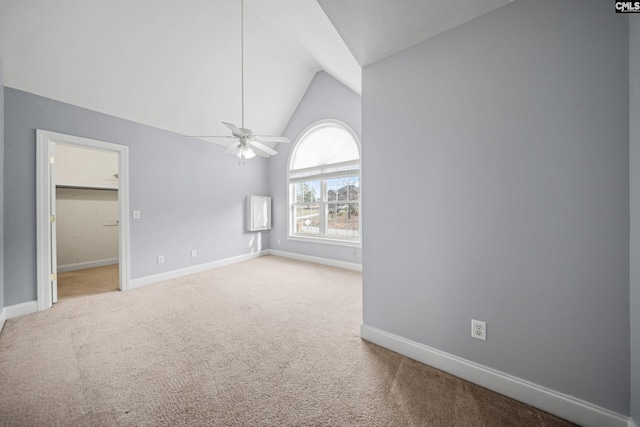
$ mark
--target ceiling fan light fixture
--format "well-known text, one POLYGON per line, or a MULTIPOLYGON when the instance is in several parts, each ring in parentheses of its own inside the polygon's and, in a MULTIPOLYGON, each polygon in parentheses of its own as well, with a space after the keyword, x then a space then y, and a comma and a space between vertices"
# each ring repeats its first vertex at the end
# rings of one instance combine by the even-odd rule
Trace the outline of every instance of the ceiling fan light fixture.
POLYGON ((248 147, 244 147, 242 154, 242 157, 246 159, 248 159, 252 158, 256 156, 255 152, 250 148, 248 147))
POLYGON ((250 148, 240 143, 238 145, 237 143, 237 148, 233 153, 235 156, 241 159, 248 159, 252 158, 256 156, 255 152, 250 148))

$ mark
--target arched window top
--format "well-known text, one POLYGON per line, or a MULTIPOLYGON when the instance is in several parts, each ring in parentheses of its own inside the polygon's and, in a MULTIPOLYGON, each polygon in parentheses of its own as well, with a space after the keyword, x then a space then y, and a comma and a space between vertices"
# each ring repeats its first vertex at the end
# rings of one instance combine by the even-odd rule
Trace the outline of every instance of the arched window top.
POLYGON ((350 131, 340 124, 330 122, 326 122, 314 126, 302 135, 297 144, 293 153, 290 166, 290 170, 296 170, 347 162, 359 161, 360 156, 358 144, 350 131))

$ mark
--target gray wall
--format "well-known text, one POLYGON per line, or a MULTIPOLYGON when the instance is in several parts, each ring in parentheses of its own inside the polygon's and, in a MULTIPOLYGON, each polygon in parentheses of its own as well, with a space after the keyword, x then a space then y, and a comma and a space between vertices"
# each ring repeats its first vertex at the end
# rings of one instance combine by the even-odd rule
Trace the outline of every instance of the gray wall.
MULTIPOLYGON (((292 144, 279 144, 277 148, 279 154, 270 158, 270 186, 272 198, 273 214, 271 236, 271 249, 280 250, 359 264, 362 262, 361 249, 355 248, 287 240, 287 174, 290 151, 297 139, 306 128, 316 122, 325 119, 337 119, 349 125, 361 139, 361 97, 325 72, 321 71, 316 74, 291 118, 283 134, 291 140, 292 144)), ((366 194, 366 183, 362 183, 364 193, 366 194)))
POLYGON ((638 425, 640 421, 640 118, 640 16, 633 16, 629 17, 630 79, 630 189, 631 211, 630 257, 631 263, 630 282, 631 286, 630 293, 631 319, 631 415, 638 425))
MULTIPOLYGON (((5 150, 4 129, 4 90, 2 66, 2 62, 0 57, 0 224, 4 224, 4 154, 5 150)), ((0 225, 0 313, 4 305, 4 229, 3 225, 0 225)))
POLYGON ((613 13, 613 4, 599 0, 519 0, 441 35, 363 69, 364 207, 364 323, 623 414, 629 414, 629 213, 628 28, 626 16, 613 13), (487 321, 487 342, 470 338, 471 318, 487 321))
POLYGON ((141 220, 131 220, 131 277, 136 278, 248 253, 268 247, 268 233, 246 233, 245 197, 251 194, 266 194, 268 190, 268 160, 263 158, 253 159, 240 167, 237 158, 223 153, 224 147, 193 139, 9 88, 5 88, 6 165, 5 170, 5 242, 8 249, 5 254, 5 305, 11 305, 36 299, 35 157, 37 128, 130 146, 130 208, 141 211, 141 220), (165 255, 165 264, 157 264, 157 255, 165 255), (191 249, 198 249, 198 258, 190 258, 191 249))

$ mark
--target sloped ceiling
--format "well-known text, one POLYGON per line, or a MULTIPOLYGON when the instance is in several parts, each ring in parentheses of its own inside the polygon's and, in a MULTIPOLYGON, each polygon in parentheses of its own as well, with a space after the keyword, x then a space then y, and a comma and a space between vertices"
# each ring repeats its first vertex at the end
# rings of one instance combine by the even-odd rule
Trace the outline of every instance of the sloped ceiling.
MULTIPOLYGON (((6 86, 186 135, 228 135, 228 130, 220 122, 241 123, 240 0, 0 0, 0 53, 6 86)), ((361 65, 398 51, 507 2, 498 0, 244 0, 245 126, 260 134, 280 135, 316 72, 323 69, 359 94, 361 84, 361 65), (453 9, 444 6, 455 2, 453 9)))
MULTIPOLYGON (((240 0, 54 0, 0 0, 0 52, 7 86, 187 135, 227 135, 229 130, 219 122, 224 121, 241 124, 240 0)), ((305 39, 285 35, 286 21, 262 18, 253 7, 264 0, 247 1, 245 5, 245 124, 259 134, 280 134, 315 73, 331 60, 331 52, 317 58, 305 46, 305 39)), ((315 31, 332 37, 328 47, 343 58, 352 58, 347 70, 335 69, 341 80, 359 90, 360 69, 315 0, 295 0, 302 15, 317 13, 320 18, 314 21, 315 31)))
POLYGON ((464 23, 512 1, 512 0, 406 0, 399 1, 384 0, 317 0, 361 66, 365 66, 464 23))

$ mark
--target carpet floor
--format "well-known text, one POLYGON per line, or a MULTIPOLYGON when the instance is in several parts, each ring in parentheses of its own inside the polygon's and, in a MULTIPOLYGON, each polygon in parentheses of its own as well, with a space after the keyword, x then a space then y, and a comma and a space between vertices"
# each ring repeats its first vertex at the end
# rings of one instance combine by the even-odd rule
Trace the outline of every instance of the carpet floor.
POLYGON ((269 256, 129 291, 61 299, 52 309, 7 321, 0 336, 0 425, 7 426, 343 426, 570 426, 573 424, 362 340, 359 336, 362 294, 361 273, 269 256))
POLYGON ((106 292, 113 292, 119 290, 119 265, 113 265, 60 273, 58 275, 58 299, 71 298, 75 297, 93 295, 106 292))

